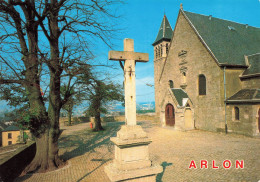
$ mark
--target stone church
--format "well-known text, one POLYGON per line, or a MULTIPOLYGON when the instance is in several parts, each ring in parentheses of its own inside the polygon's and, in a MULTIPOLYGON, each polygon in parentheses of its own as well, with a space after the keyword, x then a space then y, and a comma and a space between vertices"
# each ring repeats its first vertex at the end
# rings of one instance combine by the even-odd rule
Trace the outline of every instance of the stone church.
POLYGON ((241 24, 209 16, 202 15, 185 11, 181 8, 179 12, 174 31, 172 28, 166 16, 164 15, 158 34, 153 44, 154 50, 154 68, 156 117, 160 120, 162 125, 173 127, 178 130, 183 130, 198 129, 212 131, 219 131, 254 136, 260 136, 260 28, 253 27, 246 24, 241 24))

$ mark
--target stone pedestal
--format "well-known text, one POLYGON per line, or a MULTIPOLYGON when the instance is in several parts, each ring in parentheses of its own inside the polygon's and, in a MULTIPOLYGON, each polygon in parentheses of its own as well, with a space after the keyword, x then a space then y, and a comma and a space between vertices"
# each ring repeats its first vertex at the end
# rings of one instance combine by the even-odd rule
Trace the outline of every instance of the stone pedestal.
POLYGON ((141 126, 137 125, 130 126, 126 125, 122 126, 116 137, 111 138, 111 140, 115 145, 115 157, 114 161, 105 167, 105 171, 111 181, 125 181, 138 182, 136 181, 145 182, 151 182, 156 181, 156 175, 162 171, 162 167, 158 165, 153 165, 149 159, 149 155, 148 146, 152 141, 147 137, 147 134, 143 130, 141 126))

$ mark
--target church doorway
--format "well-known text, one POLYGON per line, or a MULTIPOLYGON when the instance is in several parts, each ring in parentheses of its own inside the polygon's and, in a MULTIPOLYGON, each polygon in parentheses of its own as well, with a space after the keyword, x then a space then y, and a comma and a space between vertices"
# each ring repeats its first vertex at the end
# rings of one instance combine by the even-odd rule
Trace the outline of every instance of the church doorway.
POLYGON ((185 123, 185 128, 188 129, 194 128, 194 126, 192 114, 192 110, 190 108, 186 108, 184 115, 185 123))
POLYGON ((174 108, 172 104, 167 104, 165 109, 165 113, 166 125, 169 126, 174 126, 175 124, 175 117, 174 108))

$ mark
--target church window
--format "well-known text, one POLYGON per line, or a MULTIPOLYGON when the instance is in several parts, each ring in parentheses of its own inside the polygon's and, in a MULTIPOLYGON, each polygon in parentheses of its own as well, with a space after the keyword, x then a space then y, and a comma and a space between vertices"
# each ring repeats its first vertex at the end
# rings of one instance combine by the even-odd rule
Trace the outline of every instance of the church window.
POLYGON ((199 95, 206 95, 206 77, 202 74, 200 75, 199 76, 199 84, 198 82, 199 90, 199 95))
POLYGON ((156 53, 156 59, 158 56, 158 51, 157 46, 155 51, 156 53))
POLYGON ((163 52, 163 48, 161 44, 161 58, 162 56, 163 52))
POLYGON ((168 48, 169 50, 168 44, 167 42, 166 47, 166 54, 168 54, 168 48))
POLYGON ((183 83, 186 83, 186 74, 187 73, 183 72, 183 83))
POLYGON ((160 56, 160 44, 158 47, 158 59, 160 56))
POLYGON ((239 120, 239 108, 238 107, 234 107, 235 120, 239 120))
POLYGON ((174 88, 174 84, 172 80, 169 80, 169 84, 170 88, 174 88))

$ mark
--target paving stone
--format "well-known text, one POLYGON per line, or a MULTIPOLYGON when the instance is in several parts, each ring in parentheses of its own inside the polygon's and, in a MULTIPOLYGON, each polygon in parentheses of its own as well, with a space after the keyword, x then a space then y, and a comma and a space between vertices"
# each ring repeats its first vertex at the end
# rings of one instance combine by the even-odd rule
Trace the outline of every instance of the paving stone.
MULTIPOLYGON (((236 182, 241 181, 253 181, 257 182, 260 178, 260 139, 230 134, 216 133, 196 130, 184 132, 176 131, 169 127, 162 128, 157 124, 146 121, 144 122, 139 122, 147 133, 151 137, 153 141, 149 146, 150 157, 154 163, 160 163, 163 167, 164 171, 157 175, 157 182, 202 181, 232 181, 236 182), (233 163, 231 169, 223 169, 222 162, 227 159, 233 163), (235 169, 235 160, 244 160, 244 169, 235 169), (207 160, 209 165, 208 169, 200 169, 200 160, 207 160), (198 169, 189 169, 190 160, 194 160, 198 169), (219 167, 219 169, 211 169, 213 159, 219 167)), ((86 182, 108 182, 109 180, 104 171, 104 166, 113 161, 114 155, 114 148, 109 138, 115 136, 120 127, 124 123, 120 122, 106 123, 106 130, 101 132, 92 132, 89 127, 89 123, 85 123, 74 126, 66 127, 59 141, 59 155, 64 159, 68 160, 68 165, 61 169, 46 173, 36 173, 32 175, 28 175, 16 179, 16 181, 39 182, 75 182, 79 181, 86 182)))

